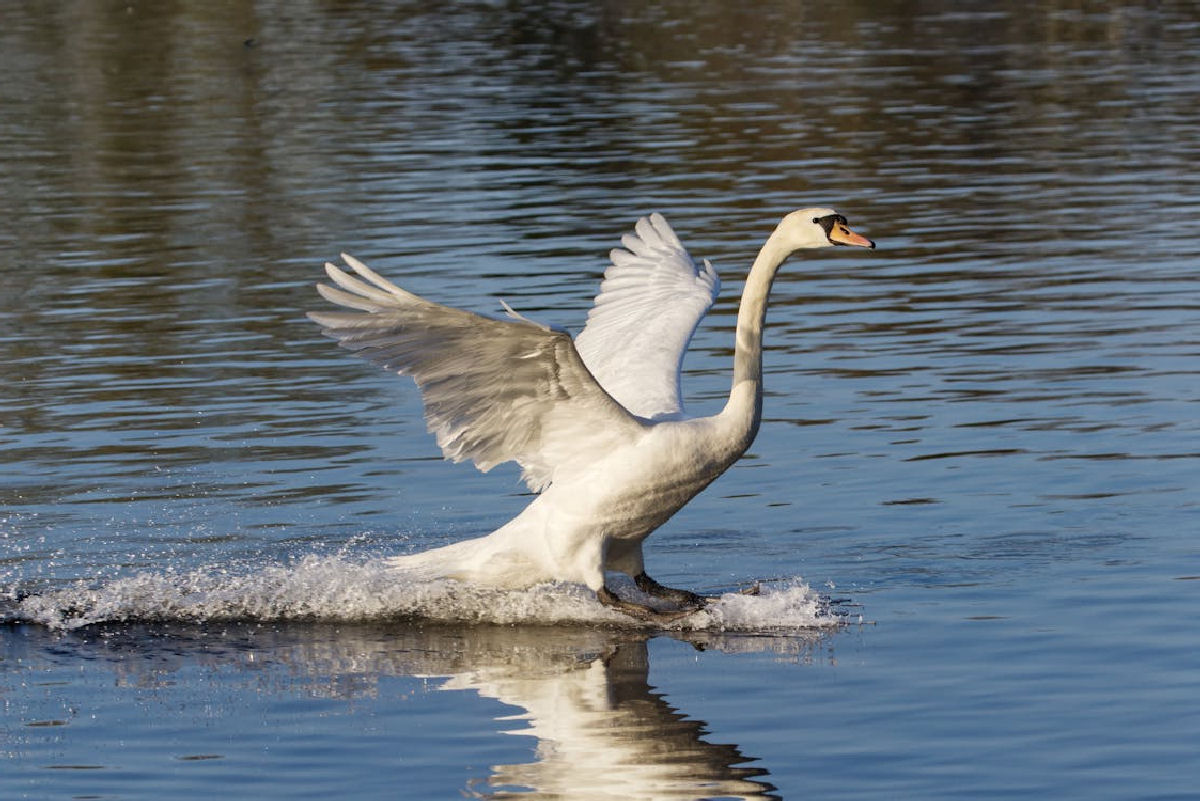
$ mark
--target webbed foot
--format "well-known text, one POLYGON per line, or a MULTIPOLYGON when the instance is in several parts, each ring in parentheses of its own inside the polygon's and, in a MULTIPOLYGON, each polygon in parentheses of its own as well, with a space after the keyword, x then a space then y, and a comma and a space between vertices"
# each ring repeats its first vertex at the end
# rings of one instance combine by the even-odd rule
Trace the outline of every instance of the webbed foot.
POLYGON ((676 610, 659 610, 647 605, 621 599, 616 593, 606 587, 601 587, 597 592, 597 597, 601 603, 639 620, 664 625, 677 621, 691 614, 695 610, 691 608, 676 610))
MULTIPOLYGON (((751 596, 757 596, 761 594, 761 584, 757 581, 752 585, 740 588, 732 592, 732 594, 751 596)), ((706 596, 705 599, 707 603, 716 603, 720 601, 722 596, 706 596)))
POLYGON ((690 611, 704 607, 710 601, 706 598, 688 590, 671 588, 663 586, 643 572, 634 577, 634 582, 638 588, 649 595, 676 603, 690 611))

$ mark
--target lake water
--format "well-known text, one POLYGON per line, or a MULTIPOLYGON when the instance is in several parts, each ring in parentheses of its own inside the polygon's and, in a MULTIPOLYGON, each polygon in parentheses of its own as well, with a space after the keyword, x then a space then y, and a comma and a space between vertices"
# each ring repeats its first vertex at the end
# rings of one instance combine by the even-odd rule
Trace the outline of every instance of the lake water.
POLYGON ((1195 799, 1200 797, 1200 16, 1189 2, 936 2, 865 4, 574 3, 450 4, 8 2, 0 12, 0 455, 0 797, 19 799, 397 798, 682 799, 720 798, 1195 799), (664 212, 694 256, 712 258, 726 285, 684 364, 690 411, 713 413, 728 391, 736 297, 758 246, 786 211, 830 204, 880 247, 798 255, 776 281, 767 333, 765 421, 750 454, 647 541, 648 571, 664 583, 719 594, 762 581, 761 596, 732 595, 668 633, 629 625, 578 586, 503 593, 398 581, 378 560, 492 531, 530 500, 512 464, 486 474, 444 461, 423 426, 417 389, 342 352, 308 321, 322 262, 347 250, 417 293, 478 311, 499 312, 501 298, 529 317, 579 330, 612 247, 643 213, 664 212))

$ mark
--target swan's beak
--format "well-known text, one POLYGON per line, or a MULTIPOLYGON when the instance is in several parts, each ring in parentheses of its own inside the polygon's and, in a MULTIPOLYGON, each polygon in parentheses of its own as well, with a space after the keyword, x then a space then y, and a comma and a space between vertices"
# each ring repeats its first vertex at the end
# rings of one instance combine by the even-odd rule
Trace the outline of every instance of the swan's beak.
POLYGON ((845 224, 837 223, 830 229, 828 236, 829 240, 835 244, 842 245, 862 247, 870 249, 875 249, 875 242, 852 231, 845 224))

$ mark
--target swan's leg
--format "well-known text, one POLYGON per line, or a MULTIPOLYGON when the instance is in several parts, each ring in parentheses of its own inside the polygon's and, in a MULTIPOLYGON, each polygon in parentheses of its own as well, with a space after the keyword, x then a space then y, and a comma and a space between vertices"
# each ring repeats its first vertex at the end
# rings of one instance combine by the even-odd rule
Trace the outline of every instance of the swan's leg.
POLYGON ((645 573, 642 572, 634 576, 634 581, 637 587, 649 595, 676 603, 688 609, 696 609, 701 608, 707 604, 708 600, 702 596, 687 590, 666 587, 660 584, 645 573))
POLYGON ((693 609, 672 610, 662 611, 643 604, 640 604, 622 599, 605 585, 597 589, 597 597, 603 605, 608 606, 637 619, 660 624, 672 623, 692 613, 693 609))
POLYGON ((665 587, 647 575, 645 571, 642 553, 642 544, 640 540, 609 540, 605 554, 605 569, 623 572, 633 578, 639 589, 654 597, 674 603, 688 609, 696 609, 704 606, 707 602, 705 598, 689 591, 665 587))
POLYGON ((642 550, 642 541, 634 539, 621 539, 614 538, 607 540, 604 551, 604 570, 620 572, 632 577, 645 572, 642 550))

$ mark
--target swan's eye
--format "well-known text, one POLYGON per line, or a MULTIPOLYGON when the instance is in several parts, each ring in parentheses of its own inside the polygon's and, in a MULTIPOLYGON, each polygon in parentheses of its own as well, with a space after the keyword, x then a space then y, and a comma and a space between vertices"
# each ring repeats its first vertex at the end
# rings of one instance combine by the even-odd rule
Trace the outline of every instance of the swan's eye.
POLYGON ((815 216, 812 220, 813 224, 820 224, 820 218, 816 217, 815 216))

